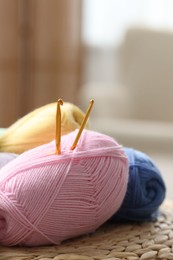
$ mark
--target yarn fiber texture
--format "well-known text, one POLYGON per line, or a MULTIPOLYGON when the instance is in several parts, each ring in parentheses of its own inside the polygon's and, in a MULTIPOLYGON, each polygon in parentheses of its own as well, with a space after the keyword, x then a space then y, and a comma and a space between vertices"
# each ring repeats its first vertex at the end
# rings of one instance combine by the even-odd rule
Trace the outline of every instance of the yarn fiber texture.
POLYGON ((77 134, 77 130, 66 135, 61 138, 61 152, 60 156, 55 154, 55 140, 49 143, 30 150, 18 156, 16 159, 9 163, 0 170, 0 244, 7 245, 22 245, 31 246, 53 244, 57 244, 66 239, 89 233, 94 231, 114 214, 119 208, 124 198, 127 189, 128 175, 128 160, 121 146, 115 140, 108 136, 84 129, 77 146, 73 151, 70 148, 77 134))
POLYGON ((112 220, 121 220, 144 221, 148 221, 155 220, 157 217, 159 212, 158 211, 159 207, 162 203, 165 197, 166 191, 165 184, 160 171, 150 157, 144 153, 130 148, 124 148, 124 149, 129 161, 129 178, 126 196, 120 208, 112 218, 112 220))
MULTIPOLYGON (((20 119, 4 131, 0 137, 0 152, 7 152, 20 154, 28 150, 43 144, 45 144, 51 141, 55 138, 56 124, 56 113, 57 103, 53 103, 46 105, 36 109, 20 119)), ((84 116, 84 113, 76 106, 68 102, 64 102, 63 106, 61 108, 61 134, 64 135, 80 127, 84 116)), ((85 127, 88 128, 88 125, 85 127)))

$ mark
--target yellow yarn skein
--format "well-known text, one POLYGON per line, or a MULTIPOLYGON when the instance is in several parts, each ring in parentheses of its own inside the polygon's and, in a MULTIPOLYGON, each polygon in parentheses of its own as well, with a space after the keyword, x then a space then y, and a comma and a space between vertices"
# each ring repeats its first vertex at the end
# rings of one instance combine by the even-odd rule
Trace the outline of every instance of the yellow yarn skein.
MULTIPOLYGON (((47 143, 54 139, 55 139, 56 125, 56 111, 57 103, 52 103, 36 109, 23 117, 10 126, 0 137, 0 152, 8 152, 20 154, 39 145, 47 143)), ((64 135, 80 127, 84 117, 84 113, 76 106, 68 102, 64 102, 63 106, 61 108, 61 135, 64 135)), ((86 127, 88 129, 88 123, 86 127)))

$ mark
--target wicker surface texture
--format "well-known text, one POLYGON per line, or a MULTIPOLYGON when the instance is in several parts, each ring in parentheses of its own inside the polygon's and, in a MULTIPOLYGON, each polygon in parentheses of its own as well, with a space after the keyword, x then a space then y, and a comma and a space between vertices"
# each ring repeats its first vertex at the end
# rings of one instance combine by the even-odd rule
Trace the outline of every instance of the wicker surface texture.
POLYGON ((173 202, 167 200, 161 208, 161 214, 157 221, 148 223, 138 224, 127 223, 125 224, 106 224, 99 229, 98 231, 91 235, 83 236, 83 237, 67 241, 58 246, 38 247, 29 248, 17 247, 0 247, 0 259, 7 260, 119 260, 125 260, 164 259, 164 260, 173 259, 173 202))

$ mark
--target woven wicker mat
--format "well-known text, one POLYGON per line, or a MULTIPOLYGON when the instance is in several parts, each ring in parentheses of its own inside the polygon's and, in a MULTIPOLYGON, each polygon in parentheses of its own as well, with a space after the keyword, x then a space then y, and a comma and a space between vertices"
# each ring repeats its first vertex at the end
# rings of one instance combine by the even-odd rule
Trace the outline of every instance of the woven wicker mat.
POLYGON ((31 248, 15 247, 0 247, 0 259, 7 260, 101 260, 118 260, 122 259, 126 260, 163 259, 173 259, 173 201, 166 201, 161 208, 161 215, 157 221, 148 223, 138 224, 127 223, 125 224, 104 224, 98 231, 91 235, 84 236, 80 238, 70 240, 63 243, 59 246, 35 247, 31 248))

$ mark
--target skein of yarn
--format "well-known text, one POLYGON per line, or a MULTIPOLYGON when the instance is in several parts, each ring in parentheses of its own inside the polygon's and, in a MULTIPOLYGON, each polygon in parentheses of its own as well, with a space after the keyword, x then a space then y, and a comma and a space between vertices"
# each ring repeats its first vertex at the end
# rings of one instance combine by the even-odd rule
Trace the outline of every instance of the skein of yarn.
POLYGON ((123 148, 128 158, 129 162, 129 178, 126 196, 118 212, 115 213, 111 219, 112 221, 119 220, 147 221, 156 219, 158 215, 158 211, 159 207, 162 203, 165 197, 166 189, 164 181, 161 175, 160 171, 149 156, 142 152, 129 148, 123 148))
POLYGON ((108 136, 88 130, 84 130, 78 143, 73 151, 71 147, 77 133, 77 130, 65 135, 61 139, 61 154, 55 154, 56 146, 55 141, 39 146, 20 155, 14 160, 9 163, 0 170, 0 244, 7 245, 18 245, 16 244, 31 246, 53 244, 57 244, 66 239, 95 231, 101 225, 113 215, 119 208, 122 203, 127 189, 128 175, 128 160, 123 149, 115 140, 108 136))
MULTIPOLYGON (((46 105, 35 110, 31 112, 17 121, 6 130, 0 136, 0 152, 6 152, 19 154, 23 152, 43 144, 47 143, 51 141, 55 138, 55 131, 56 119, 55 121, 56 113, 56 109, 57 103, 53 103, 46 105)), ((76 129, 80 126, 84 116, 83 112, 76 106, 70 103, 64 102, 64 105, 62 107, 61 134, 64 135, 76 129)))

